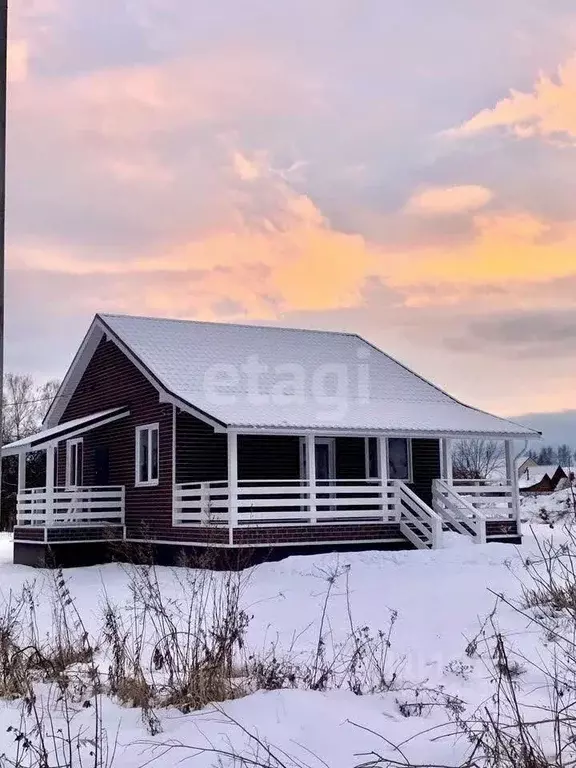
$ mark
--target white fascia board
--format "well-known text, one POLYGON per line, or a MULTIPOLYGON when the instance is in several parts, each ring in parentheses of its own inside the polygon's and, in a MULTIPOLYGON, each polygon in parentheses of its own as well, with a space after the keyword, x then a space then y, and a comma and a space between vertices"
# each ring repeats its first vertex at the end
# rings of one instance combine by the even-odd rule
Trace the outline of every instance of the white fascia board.
POLYGON ((472 439, 485 438, 503 440, 509 439, 513 440, 540 439, 541 435, 537 433, 463 432, 444 431, 400 430, 352 429, 340 429, 332 427, 294 428, 270 427, 260 427, 236 425, 231 425, 224 431, 235 431, 241 434, 287 435, 300 436, 312 433, 319 435, 328 435, 358 437, 377 437, 381 436, 409 438, 423 438, 472 439))
POLYGON ((95 317, 73 359, 53 401, 44 419, 43 424, 46 428, 57 426, 65 410, 69 400, 76 388, 103 336, 104 332, 95 317))
POLYGON ((107 327, 98 315, 94 319, 63 380, 56 396, 44 420, 44 427, 52 427, 58 425, 67 405, 83 375, 98 345, 103 337, 113 341, 143 376, 152 384, 159 394, 159 401, 172 404, 210 425, 217 431, 225 431, 225 425, 214 419, 209 415, 199 410, 167 391, 161 384, 140 361, 123 341, 107 327))

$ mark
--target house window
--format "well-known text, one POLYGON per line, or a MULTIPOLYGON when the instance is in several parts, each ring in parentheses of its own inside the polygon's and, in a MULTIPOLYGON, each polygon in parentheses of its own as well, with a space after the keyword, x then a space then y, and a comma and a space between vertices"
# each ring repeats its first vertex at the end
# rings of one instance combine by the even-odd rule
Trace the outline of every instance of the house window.
POLYGON ((411 443, 408 439, 402 438, 389 438, 388 443, 388 464, 389 478, 407 481, 411 481, 412 477, 411 443))
POLYGON ((83 438, 72 439, 67 441, 66 468, 66 482, 68 487, 74 488, 82 485, 83 473, 83 438))
MULTIPOLYGON (((316 480, 331 480, 335 478, 336 471, 335 442, 334 438, 317 438, 315 440, 316 480)), ((307 467, 307 451, 305 438, 300 438, 300 475, 302 479, 308 478, 307 467)))
POLYGON ((379 479, 378 447, 378 440, 374 437, 367 437, 365 440, 365 464, 366 478, 371 479, 379 479))
POLYGON ((143 425, 136 428, 136 485, 154 485, 158 484, 159 474, 159 424, 143 425))

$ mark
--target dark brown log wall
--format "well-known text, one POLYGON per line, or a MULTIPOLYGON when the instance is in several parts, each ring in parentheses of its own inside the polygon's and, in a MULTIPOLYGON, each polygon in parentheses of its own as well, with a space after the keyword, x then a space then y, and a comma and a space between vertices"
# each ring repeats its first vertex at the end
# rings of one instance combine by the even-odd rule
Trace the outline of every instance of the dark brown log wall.
MULTIPOLYGON (((212 428, 187 413, 179 413, 177 417, 177 464, 176 475, 178 483, 227 480, 227 435, 222 433, 215 433, 212 428)), ((238 435, 238 475, 240 480, 249 480, 298 479, 300 474, 299 438, 295 436, 238 435)))
POLYGON ((176 455, 176 483, 187 483, 227 480, 227 435, 223 433, 216 433, 211 426, 187 413, 178 411, 176 421, 177 448, 176 455))
POLYGON ((300 479, 300 442, 297 436, 241 435, 238 438, 238 475, 240 480, 275 480, 300 479))
MULTIPOLYGON (((112 341, 103 339, 94 354, 76 390, 70 399, 61 420, 62 422, 114 407, 128 407, 131 413, 128 417, 87 433, 84 437, 84 485, 94 484, 94 453, 97 446, 106 444, 109 448, 109 484, 126 486, 126 523, 128 536, 145 531, 146 537, 155 538, 163 534, 172 521, 172 405, 160 403, 157 390, 112 341), (135 428, 150 423, 159 423, 159 484, 152 487, 135 487, 135 428)), ((65 442, 59 449, 59 483, 65 483, 65 442)))

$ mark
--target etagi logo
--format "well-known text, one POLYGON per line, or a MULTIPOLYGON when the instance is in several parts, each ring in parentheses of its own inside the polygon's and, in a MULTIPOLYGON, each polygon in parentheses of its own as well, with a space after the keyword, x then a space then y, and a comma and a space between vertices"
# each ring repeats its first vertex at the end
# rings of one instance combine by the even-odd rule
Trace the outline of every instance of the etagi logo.
POLYGON ((240 364, 218 363, 211 366, 205 371, 203 385, 207 401, 215 405, 228 405, 244 403, 256 408, 273 405, 287 408, 307 405, 311 406, 310 416, 319 421, 334 423, 344 418, 352 401, 365 404, 370 401, 370 351, 364 347, 357 347, 355 363, 328 362, 306 365, 287 362, 270 365, 263 361, 258 354, 250 355, 240 364))

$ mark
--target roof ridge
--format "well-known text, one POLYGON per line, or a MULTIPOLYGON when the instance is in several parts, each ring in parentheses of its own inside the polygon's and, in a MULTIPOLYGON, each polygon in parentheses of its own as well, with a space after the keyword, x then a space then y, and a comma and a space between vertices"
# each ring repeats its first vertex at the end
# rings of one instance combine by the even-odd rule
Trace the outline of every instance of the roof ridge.
POLYGON ((281 331, 303 333, 313 333, 361 338, 362 341, 367 341, 355 333, 347 331, 338 331, 322 329, 255 324, 197 320, 192 319, 137 315, 114 313, 97 313, 96 317, 105 318, 116 318, 140 320, 148 320, 160 322, 232 327, 251 329, 281 331))

